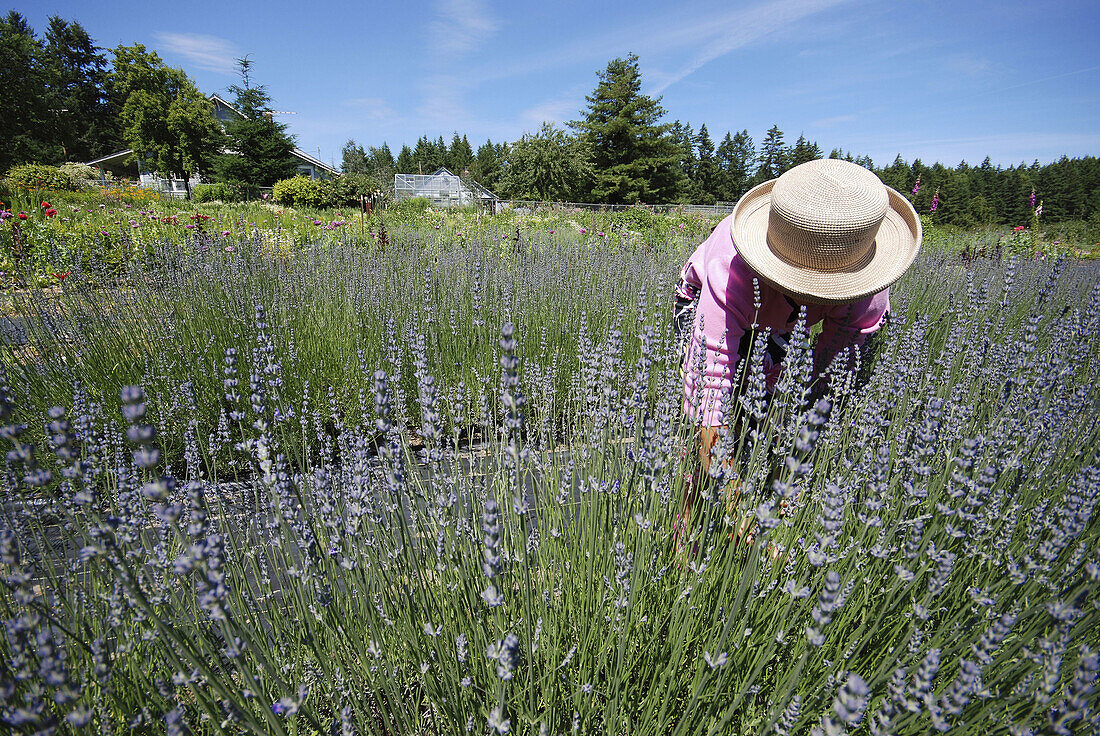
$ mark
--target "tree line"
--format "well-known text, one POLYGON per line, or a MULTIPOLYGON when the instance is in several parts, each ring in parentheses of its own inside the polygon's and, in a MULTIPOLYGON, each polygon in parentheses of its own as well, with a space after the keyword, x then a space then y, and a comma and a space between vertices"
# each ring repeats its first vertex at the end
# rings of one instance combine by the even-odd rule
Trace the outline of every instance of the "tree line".
MULTIPOLYGON (((242 83, 228 88, 241 118, 222 125, 215 123, 211 104, 182 69, 168 67, 158 55, 139 44, 107 50, 97 47, 80 24, 52 17, 41 39, 18 12, 12 11, 0 21, 0 89, 0 172, 22 162, 88 161, 127 147, 136 150, 145 165, 161 173, 264 186, 294 174, 293 137, 269 113, 271 100, 264 86, 252 83, 250 60, 238 60, 242 83)), ((792 144, 775 124, 756 142, 747 129, 726 132, 716 144, 705 124, 696 129, 688 122, 669 121, 660 99, 644 94, 637 55, 614 59, 597 74, 598 82, 577 119, 560 126, 548 123, 510 143, 487 140, 475 150, 466 135, 455 132, 450 141, 423 135, 413 145, 403 144, 395 156, 387 143, 365 147, 349 139, 342 152, 342 168, 366 189, 392 189, 394 173, 430 173, 442 166, 473 179, 504 198, 617 204, 733 202, 755 185, 775 177, 794 166, 826 155, 818 143, 800 134, 792 144)), ((1092 156, 1004 167, 993 165, 988 158, 976 167, 963 162, 954 167, 898 159, 883 167, 868 158, 833 148, 827 156, 854 161, 876 172, 889 185, 910 196, 918 210, 929 213, 935 196, 937 222, 962 226, 1029 222, 1032 190, 1043 204, 1045 221, 1093 220, 1100 229, 1100 162, 1092 156)))
POLYGON ((199 173, 209 180, 264 186, 294 175, 297 166, 290 154, 295 145, 284 124, 274 121, 269 113, 271 100, 264 86, 252 83, 250 59, 237 60, 242 82, 227 88, 239 115, 223 125, 215 117, 213 104, 182 69, 167 66, 157 53, 139 43, 107 50, 96 46, 82 25, 53 16, 40 39, 22 15, 11 10, 0 23, 0 130, 5 145, 0 148, 0 173, 22 163, 60 164, 67 161, 86 162, 130 148, 148 170, 185 179, 199 173))
POLYGON ((637 55, 611 61, 598 75, 599 81, 580 117, 561 127, 545 122, 539 130, 510 143, 485 142, 474 152, 466 135, 454 134, 448 146, 443 137, 422 136, 414 146, 403 145, 396 158, 387 144, 365 148, 350 139, 343 149, 343 170, 375 178, 382 187, 397 173, 431 173, 443 165, 456 174, 467 174, 503 198, 616 204, 733 202, 755 185, 776 177, 796 165, 827 156, 852 161, 874 171, 888 185, 907 195, 919 211, 931 214, 935 197, 935 222, 963 227, 1029 223, 1033 213, 1032 192, 1043 207, 1044 222, 1089 221, 1100 230, 1100 160, 1092 156, 1067 158, 1043 166, 1037 161, 1007 167, 995 166, 988 157, 976 167, 964 161, 953 167, 897 158, 887 166, 877 166, 870 158, 834 148, 826 155, 818 143, 801 135, 791 144, 775 124, 756 143, 747 129, 726 133, 716 145, 705 124, 696 129, 685 121, 661 122, 666 113, 658 99, 643 94, 637 55))

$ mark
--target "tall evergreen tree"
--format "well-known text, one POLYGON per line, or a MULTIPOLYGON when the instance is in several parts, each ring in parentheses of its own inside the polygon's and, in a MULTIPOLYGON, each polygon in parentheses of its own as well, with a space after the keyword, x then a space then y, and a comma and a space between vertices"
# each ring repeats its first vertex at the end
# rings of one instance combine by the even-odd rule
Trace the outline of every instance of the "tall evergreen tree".
POLYGON ((697 193, 697 202, 704 204, 714 204, 717 200, 719 186, 720 170, 716 156, 714 144, 709 135, 706 125, 702 124, 695 138, 695 145, 698 161, 695 174, 695 189, 697 193))
POLYGON ((57 106, 55 137, 61 148, 61 159, 71 161, 87 161, 118 150, 122 143, 122 133, 117 113, 109 104, 107 89, 108 66, 105 57, 81 25, 54 16, 49 19, 49 25, 45 35, 44 57, 52 95, 57 106))
POLYGON ((503 144, 493 144, 490 138, 478 148, 475 158, 471 166, 471 174, 478 183, 492 190, 497 190, 502 174, 502 163, 507 153, 507 147, 503 144))
POLYGON ((369 165, 366 153, 362 146, 358 144, 353 139, 349 139, 342 148, 341 171, 345 174, 367 174, 369 170, 369 165))
POLYGON ((396 173, 409 174, 417 173, 417 165, 415 157, 412 150, 407 144, 404 144, 399 152, 398 156, 395 163, 395 167, 396 173))
POLYGON ((393 173, 395 173, 395 160, 391 150, 387 143, 384 141, 380 147, 370 147, 368 153, 368 160, 369 168, 380 177, 387 177, 392 178, 393 173))
POLYGON ((287 133, 287 126, 274 120, 270 106, 271 100, 264 85, 253 85, 251 78, 252 61, 246 57, 236 60, 242 84, 229 86, 228 91, 234 95, 234 107, 243 117, 226 124, 225 131, 229 140, 227 153, 218 159, 218 177, 224 181, 236 181, 255 186, 270 186, 279 180, 295 176, 298 167, 291 154, 295 147, 294 137, 287 133))
POLYGON ((639 202, 672 202, 678 195, 684 179, 678 165, 678 146, 669 134, 669 125, 659 123, 665 112, 659 100, 641 93, 641 77, 637 56, 631 53, 626 59, 615 58, 598 74, 599 82, 592 95, 586 96, 587 108, 583 119, 570 123, 592 149, 595 179, 589 195, 594 201, 621 204, 639 202))
POLYGON ((735 201, 750 188, 756 157, 754 143, 746 128, 731 137, 728 132, 717 150, 717 155, 720 172, 720 200, 725 201, 735 201))
POLYGON ((762 142, 758 160, 758 166, 755 176, 755 183, 760 183, 777 177, 788 168, 788 153, 783 141, 784 135, 777 125, 773 125, 767 132, 766 137, 762 142))
POLYGON ((431 174, 442 165, 442 155, 438 152, 434 143, 426 135, 422 135, 413 150, 414 166, 414 170, 410 173, 425 174, 431 174))
POLYGON ((683 202, 697 202, 700 194, 696 184, 696 172, 698 161, 695 150, 695 136, 690 122, 686 123, 676 120, 669 126, 669 137, 677 144, 677 158, 682 184, 676 200, 683 202))
POLYGON ((808 141, 801 133, 794 146, 790 151, 788 160, 784 169, 790 168, 810 161, 822 158, 822 152, 817 143, 808 141))
POLYGON ((460 136, 455 133, 447 153, 446 165, 453 173, 461 175, 473 162, 474 154, 466 136, 460 136))
POLYGON ((49 133, 56 129, 59 112, 56 97, 51 91, 44 50, 25 17, 13 10, 0 20, 0 95, 0 139, 4 140, 0 148, 0 176, 14 164, 35 161, 43 163, 57 163, 60 156, 60 147, 50 140, 49 133))

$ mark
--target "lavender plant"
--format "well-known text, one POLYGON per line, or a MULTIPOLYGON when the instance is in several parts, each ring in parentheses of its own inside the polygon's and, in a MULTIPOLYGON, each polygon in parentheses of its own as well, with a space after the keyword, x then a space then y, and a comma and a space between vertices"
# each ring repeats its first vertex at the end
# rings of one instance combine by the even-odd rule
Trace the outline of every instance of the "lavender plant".
MULTIPOLYGON (((559 237, 504 256, 492 242, 451 247, 409 238, 380 254, 330 248, 287 261, 242 252, 216 261, 187 261, 108 291, 67 290, 59 306, 29 298, 27 345, 7 348, 0 406, 6 470, 0 526, 0 722, 13 732, 336 733, 872 734, 1086 732, 1100 724, 1095 681, 1100 633, 1097 430, 1100 293, 1094 267, 1033 262, 958 261, 927 252, 894 293, 894 318, 874 355, 848 354, 814 375, 811 329, 796 329, 774 396, 726 397, 727 430, 686 545, 676 540, 692 430, 680 421, 681 371, 663 300, 682 254, 584 247, 559 237)), ((761 384, 752 360, 741 368, 747 386, 761 384)))

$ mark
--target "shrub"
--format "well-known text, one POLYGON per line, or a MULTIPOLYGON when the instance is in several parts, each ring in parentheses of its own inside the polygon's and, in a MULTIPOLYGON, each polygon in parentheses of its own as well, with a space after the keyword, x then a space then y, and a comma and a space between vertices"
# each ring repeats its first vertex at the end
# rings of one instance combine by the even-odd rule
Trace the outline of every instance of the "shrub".
POLYGON ((58 167, 41 164, 30 163, 14 166, 8 172, 7 177, 11 185, 28 189, 57 189, 72 190, 70 179, 58 167))
POLYGON ((273 198, 276 203, 299 207, 322 207, 325 200, 325 193, 321 182, 302 176, 295 177, 278 181, 273 185, 273 198))
POLYGON ((198 203, 218 201, 225 202, 240 202, 249 199, 255 188, 236 182, 218 182, 207 184, 197 184, 192 191, 193 200, 198 203))
POLYGON ((99 174, 97 169, 89 165, 77 162, 66 162, 59 167, 59 172, 68 182, 68 188, 72 191, 77 191, 88 188, 89 182, 98 180, 99 174))
POLYGON ((410 220, 423 214, 430 207, 431 201, 426 198, 415 197, 392 202, 386 209, 387 214, 398 218, 402 218, 410 220))
POLYGON ((613 225, 618 229, 640 232, 644 232, 652 228, 656 222, 656 215, 648 208, 641 206, 635 206, 625 210, 614 214, 612 218, 613 225))
POLYGON ((320 182, 324 197, 322 206, 329 207, 339 207, 358 206, 362 195, 373 195, 382 190, 381 183, 374 177, 364 174, 349 173, 332 179, 324 180, 320 182))

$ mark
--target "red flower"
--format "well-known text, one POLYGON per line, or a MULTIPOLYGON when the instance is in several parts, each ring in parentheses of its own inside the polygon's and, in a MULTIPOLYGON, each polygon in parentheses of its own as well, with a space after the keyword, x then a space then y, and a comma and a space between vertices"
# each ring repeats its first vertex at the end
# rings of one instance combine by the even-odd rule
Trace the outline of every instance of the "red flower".
POLYGON ((57 214, 56 210, 52 208, 48 208, 50 209, 46 209, 44 214, 47 218, 51 218, 57 214))
POLYGON ((43 208, 47 208, 51 207, 51 204, 47 202, 42 202, 41 205, 43 208))
POLYGON ((1018 232, 1026 229, 1025 226, 1020 225, 1022 226, 1015 226, 1013 229, 1014 232, 1018 232))
POLYGON ((71 272, 71 270, 63 272, 53 272, 52 274, 57 280, 62 280, 68 276, 71 272))
POLYGON ((27 219, 27 215, 25 212, 21 212, 17 215, 19 219, 23 220, 27 219))

